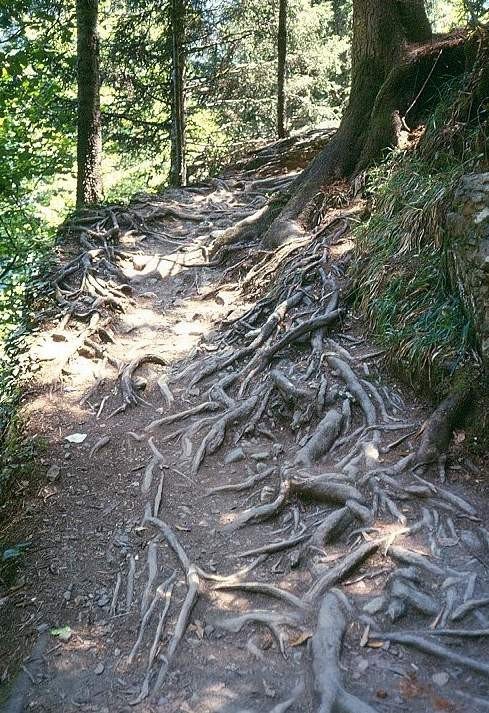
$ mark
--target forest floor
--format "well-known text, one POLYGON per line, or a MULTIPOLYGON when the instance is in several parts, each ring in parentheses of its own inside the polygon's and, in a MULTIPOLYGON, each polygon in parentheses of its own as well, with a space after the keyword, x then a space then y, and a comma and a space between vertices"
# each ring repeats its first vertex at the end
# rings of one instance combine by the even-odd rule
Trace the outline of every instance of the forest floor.
POLYGON ((33 468, 35 484, 20 483, 17 504, 1 531, 4 542, 29 542, 21 567, 0 597, 0 676, 11 695, 4 711, 124 713, 130 711, 173 713, 385 712, 489 711, 489 542, 485 475, 462 451, 463 432, 455 433, 446 467, 446 482, 438 466, 422 473, 401 466, 415 450, 431 406, 418 400, 383 369, 380 351, 365 336, 361 317, 345 311, 298 334, 249 370, 249 359, 299 325, 335 310, 327 301, 342 296, 351 241, 347 228, 318 231, 291 257, 304 256, 314 242, 318 281, 305 284, 302 295, 276 310, 266 340, 254 307, 277 283, 281 270, 253 288, 237 267, 208 263, 206 247, 214 230, 225 228, 257 210, 280 177, 238 173, 200 186, 133 200, 128 209, 114 207, 102 216, 118 237, 117 249, 107 239, 101 251, 90 246, 101 226, 86 233, 84 290, 75 307, 68 297, 78 273, 66 271, 66 266, 80 267, 78 241, 64 244, 61 305, 71 305, 63 318, 47 325, 33 345, 33 357, 42 367, 22 407, 29 434, 48 444, 33 468), (240 399, 228 394, 237 363, 243 390, 259 383, 261 389, 240 399), (140 218, 139 226, 116 232, 129 213, 140 218), (228 365, 223 358, 252 343, 255 347, 228 365), (220 367, 200 380, 195 378, 206 363, 220 367), (319 353, 313 345, 317 334, 324 339, 319 353), (241 489, 211 490, 243 483, 241 489), (276 542, 275 551, 258 552, 276 542), (194 408, 184 420, 177 414, 194 408))

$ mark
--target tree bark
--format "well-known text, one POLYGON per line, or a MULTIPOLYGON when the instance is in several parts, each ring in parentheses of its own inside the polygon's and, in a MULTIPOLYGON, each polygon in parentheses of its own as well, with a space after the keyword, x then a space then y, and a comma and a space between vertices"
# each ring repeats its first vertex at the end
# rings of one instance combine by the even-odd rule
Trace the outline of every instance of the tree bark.
POLYGON ((170 7, 170 20, 172 48, 171 95, 171 126, 170 171, 169 182, 171 186, 186 186, 185 116, 185 90, 184 86, 185 76, 185 17, 186 11, 185 0, 171 0, 170 7))
POLYGON ((278 138, 284 138, 287 136, 285 114, 285 102, 286 104, 285 89, 286 60, 287 48, 287 0, 279 0, 279 12, 277 42, 277 55, 278 59, 277 64, 277 134, 278 138))
POLYGON ((353 0, 352 76, 350 98, 339 128, 334 137, 299 178, 294 188, 294 194, 264 236, 265 246, 271 248, 304 232, 298 219, 304 214, 307 220, 307 208, 314 196, 326 183, 351 176, 354 172, 371 129, 370 122, 378 94, 394 67, 398 66, 407 40, 425 41, 431 38, 431 29, 426 14, 423 0, 397 0, 389 3, 384 0, 353 0))
POLYGON ((77 63, 78 109, 77 166, 77 189, 76 202, 78 208, 98 203, 102 198, 101 160, 102 150, 100 99, 99 40, 97 28, 98 10, 98 0, 76 0, 77 26, 77 63))

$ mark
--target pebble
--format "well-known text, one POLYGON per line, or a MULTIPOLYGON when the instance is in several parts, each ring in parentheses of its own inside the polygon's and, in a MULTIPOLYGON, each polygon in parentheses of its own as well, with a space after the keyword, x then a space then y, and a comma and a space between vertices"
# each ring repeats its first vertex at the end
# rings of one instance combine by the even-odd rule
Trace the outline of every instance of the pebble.
POLYGON ((104 672, 105 668, 104 664, 102 663, 100 663, 95 667, 94 672, 96 675, 100 675, 104 672))
POLYGON ((224 464, 228 465, 229 464, 245 459, 245 454, 242 448, 239 447, 232 450, 227 453, 224 459, 224 464))
POLYGON ((57 480, 60 474, 61 470, 59 466, 55 464, 52 464, 48 470, 46 475, 47 479, 53 482, 57 480))
POLYGON ((255 461, 261 461, 265 460, 270 457, 270 452, 268 451, 264 451, 260 452, 252 453, 251 456, 255 461))

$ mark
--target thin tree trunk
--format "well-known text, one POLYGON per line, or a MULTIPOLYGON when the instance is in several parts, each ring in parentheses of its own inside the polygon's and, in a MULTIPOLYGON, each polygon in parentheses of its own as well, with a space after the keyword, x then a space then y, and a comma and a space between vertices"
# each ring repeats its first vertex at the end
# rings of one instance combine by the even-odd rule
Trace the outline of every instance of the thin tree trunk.
POLYGON ((277 132, 278 138, 282 138, 286 137, 285 103, 286 103, 285 90, 286 59, 287 49, 287 0, 279 0, 279 13, 278 24, 277 47, 278 62, 277 63, 277 132))
POLYGON ((102 198, 102 187, 101 168, 102 146, 100 100, 99 39, 97 30, 98 0, 76 0, 77 24, 77 71, 78 93, 78 127, 77 150, 77 191, 76 202, 78 208, 98 203, 102 198))
POLYGON ((172 62, 171 85, 172 92, 171 113, 171 141, 170 172, 169 181, 171 186, 186 186, 185 119, 185 91, 184 86, 185 64, 185 0, 171 0, 170 11, 170 17, 172 44, 172 62))

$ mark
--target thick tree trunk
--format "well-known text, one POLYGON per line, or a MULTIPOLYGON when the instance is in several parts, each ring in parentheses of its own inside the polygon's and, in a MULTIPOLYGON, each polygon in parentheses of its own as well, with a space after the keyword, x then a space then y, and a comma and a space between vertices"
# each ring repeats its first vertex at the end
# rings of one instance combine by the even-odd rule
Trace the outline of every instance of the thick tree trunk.
POLYGON ((77 208, 99 203, 102 198, 101 161, 102 149, 100 101, 99 42, 97 30, 98 0, 77 0, 76 6, 77 20, 77 71, 78 93, 78 127, 77 150, 77 194, 76 198, 77 208))
POLYGON ((169 183, 173 186, 186 186, 186 161, 185 138, 185 90, 184 86, 185 68, 185 0, 171 0, 170 9, 170 17, 172 48, 171 97, 171 147, 169 183))
POLYGON ((339 128, 335 136, 297 181, 294 194, 263 237, 266 247, 273 247, 304 232, 299 220, 314 196, 326 183, 352 175, 362 154, 370 130, 370 122, 378 94, 393 68, 399 64, 406 39, 414 38, 418 41, 427 40, 432 36, 422 0, 402 0, 387 3, 383 0, 353 0, 352 79, 349 103, 339 128))
POLYGON ((277 134, 278 138, 285 138, 287 134, 286 130, 285 109, 285 101, 286 103, 285 90, 286 58, 287 50, 287 0, 279 0, 279 12, 277 42, 277 134))

